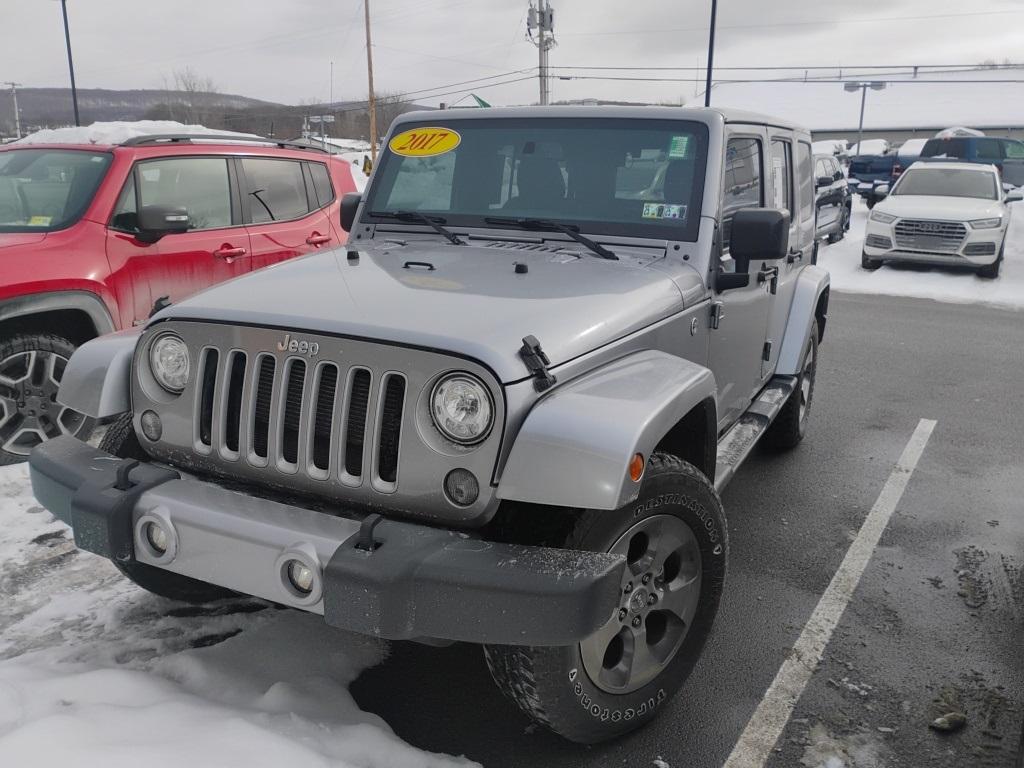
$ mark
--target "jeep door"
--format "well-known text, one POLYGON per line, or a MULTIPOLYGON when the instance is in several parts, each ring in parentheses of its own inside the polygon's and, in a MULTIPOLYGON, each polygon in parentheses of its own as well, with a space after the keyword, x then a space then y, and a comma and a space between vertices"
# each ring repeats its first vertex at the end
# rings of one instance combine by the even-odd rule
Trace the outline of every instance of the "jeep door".
MULTIPOLYGON (((715 376, 718 389, 719 428, 724 429, 746 411, 763 382, 762 360, 772 299, 771 280, 759 281, 760 263, 750 263, 750 283, 745 287, 727 290, 716 296, 721 316, 717 329, 713 330, 710 344, 709 365, 715 376)), ((728 252, 732 220, 736 212, 744 208, 765 207, 765 187, 771 188, 773 177, 766 173, 767 135, 762 127, 738 127, 729 133, 725 153, 721 196, 719 265, 724 272, 735 272, 735 264, 728 252)))
POLYGON ((237 160, 243 192, 241 203, 251 242, 253 268, 257 269, 339 243, 328 215, 329 204, 334 198, 329 178, 324 188, 320 170, 326 176, 327 167, 317 163, 321 168, 311 169, 312 163, 295 159, 263 157, 242 157, 237 160), (327 198, 321 203, 320 196, 327 198))
POLYGON ((163 299, 175 303, 206 287, 249 271, 249 236, 242 222, 232 171, 227 157, 214 155, 164 157, 137 162, 125 183, 108 226, 106 246, 116 295, 134 295, 132 318, 123 318, 124 324, 145 322, 155 301, 163 299), (138 208, 152 205, 180 206, 187 209, 191 227, 187 232, 165 235, 154 243, 139 238, 138 208))

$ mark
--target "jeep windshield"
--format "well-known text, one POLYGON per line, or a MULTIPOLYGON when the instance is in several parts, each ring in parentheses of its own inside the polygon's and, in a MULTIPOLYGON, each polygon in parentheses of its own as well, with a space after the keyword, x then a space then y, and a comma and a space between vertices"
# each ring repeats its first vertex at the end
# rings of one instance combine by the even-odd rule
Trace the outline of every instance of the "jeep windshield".
POLYGON ((442 218, 449 227, 502 227, 495 219, 543 220, 593 234, 696 241, 702 200, 708 138, 708 127, 697 122, 610 118, 492 118, 443 120, 426 123, 402 123, 382 156, 364 209, 366 221, 382 223, 395 221, 395 214, 412 211, 442 218))
POLYGON ((89 206, 112 161, 111 153, 76 150, 27 149, 14 149, 0 152, 0 233, 48 232, 65 228, 76 222, 89 206))

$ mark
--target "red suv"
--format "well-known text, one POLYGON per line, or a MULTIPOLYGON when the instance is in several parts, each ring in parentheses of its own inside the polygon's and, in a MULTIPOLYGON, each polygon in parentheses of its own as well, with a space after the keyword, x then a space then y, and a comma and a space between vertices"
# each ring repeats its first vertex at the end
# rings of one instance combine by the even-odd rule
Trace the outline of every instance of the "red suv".
POLYGON ((23 460, 36 444, 65 432, 85 438, 93 427, 89 418, 58 405, 55 395, 67 361, 76 347, 95 336, 143 323, 153 311, 215 283, 305 253, 345 242, 339 214, 341 196, 356 189, 347 163, 322 152, 290 143, 200 135, 136 137, 116 146, 19 144, 0 147, 0 465, 23 460))

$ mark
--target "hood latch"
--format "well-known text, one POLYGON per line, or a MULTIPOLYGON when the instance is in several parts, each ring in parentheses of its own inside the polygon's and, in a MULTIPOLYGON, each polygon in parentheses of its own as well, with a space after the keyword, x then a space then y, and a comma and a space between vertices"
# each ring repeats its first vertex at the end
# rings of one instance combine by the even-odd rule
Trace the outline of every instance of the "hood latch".
POLYGON ((542 349, 539 341, 532 334, 522 338, 523 345, 518 352, 530 373, 534 378, 534 384, 536 391, 541 392, 546 391, 558 381, 547 369, 551 362, 542 349))

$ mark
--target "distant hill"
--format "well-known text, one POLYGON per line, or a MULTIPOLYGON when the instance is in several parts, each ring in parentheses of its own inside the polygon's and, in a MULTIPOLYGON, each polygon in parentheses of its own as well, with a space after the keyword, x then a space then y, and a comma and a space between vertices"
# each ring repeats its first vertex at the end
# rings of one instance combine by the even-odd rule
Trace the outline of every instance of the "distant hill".
MULTIPOLYGON (((78 89, 78 98, 81 124, 86 125, 100 121, 170 120, 262 135, 293 136, 301 133, 304 115, 335 114, 336 122, 327 126, 329 135, 368 139, 366 102, 346 101, 314 106, 288 105, 236 95, 211 92, 192 92, 158 89, 134 90, 78 89)), ((18 101, 23 135, 41 128, 61 127, 74 124, 70 88, 18 88, 18 101)), ((425 106, 404 102, 396 95, 381 95, 378 99, 378 127, 382 135, 394 117, 413 109, 431 109, 425 106)), ((0 87, 0 136, 13 136, 15 132, 13 104, 9 91, 0 87)), ((320 125, 314 124, 309 127, 317 132, 320 125)))
MULTIPOLYGON (((198 109, 248 110, 257 107, 281 107, 282 105, 242 96, 217 93, 190 93, 157 89, 135 90, 77 89, 82 124, 100 121, 144 119, 150 110, 169 103, 189 104, 198 109)), ((73 123, 73 112, 70 88, 18 88, 18 100, 23 130, 27 127, 52 127, 73 123)), ((14 127, 13 103, 7 90, 0 90, 0 131, 6 132, 14 127)))

